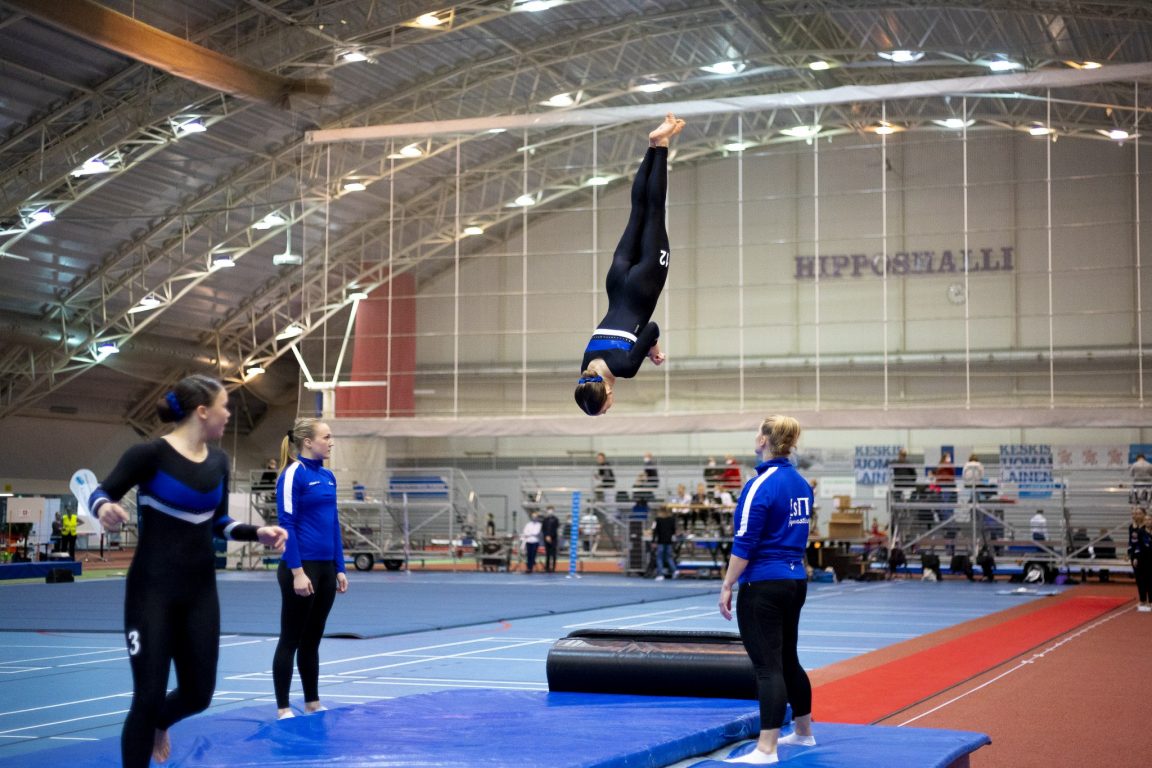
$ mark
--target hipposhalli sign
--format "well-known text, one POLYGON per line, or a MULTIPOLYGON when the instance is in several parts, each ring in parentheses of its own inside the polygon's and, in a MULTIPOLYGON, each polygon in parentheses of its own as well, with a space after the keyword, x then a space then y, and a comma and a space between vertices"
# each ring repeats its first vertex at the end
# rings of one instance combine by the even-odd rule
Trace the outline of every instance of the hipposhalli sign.
POLYGON ((921 275, 992 272, 1013 272, 1015 261, 1015 246, 1000 246, 972 249, 944 250, 900 251, 887 256, 883 254, 832 254, 819 256, 795 255, 795 279, 800 280, 816 279, 818 265, 819 279, 858 279, 867 277, 921 275))

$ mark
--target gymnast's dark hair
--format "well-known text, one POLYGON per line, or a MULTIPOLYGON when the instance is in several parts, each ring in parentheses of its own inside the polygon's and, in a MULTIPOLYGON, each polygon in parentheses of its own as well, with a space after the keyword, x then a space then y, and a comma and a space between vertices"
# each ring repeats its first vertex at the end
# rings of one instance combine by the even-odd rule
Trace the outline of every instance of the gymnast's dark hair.
POLYGON ((204 375, 197 374, 186 377, 178 382, 175 386, 156 402, 157 414, 161 422, 169 423, 181 421, 202 405, 210 407, 224 387, 218 380, 204 375))
POLYGON ((574 392, 575 399, 580 408, 588 415, 594 416, 600 414, 607 399, 607 387, 602 377, 595 370, 587 369, 582 374, 574 392))

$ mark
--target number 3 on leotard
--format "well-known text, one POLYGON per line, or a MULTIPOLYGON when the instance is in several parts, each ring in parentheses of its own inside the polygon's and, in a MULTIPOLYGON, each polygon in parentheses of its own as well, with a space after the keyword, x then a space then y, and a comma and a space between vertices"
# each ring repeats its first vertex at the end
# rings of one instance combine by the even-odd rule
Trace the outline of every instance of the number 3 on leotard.
POLYGON ((135 656, 140 651, 139 637, 139 632, 136 630, 132 630, 127 633, 129 656, 135 656))

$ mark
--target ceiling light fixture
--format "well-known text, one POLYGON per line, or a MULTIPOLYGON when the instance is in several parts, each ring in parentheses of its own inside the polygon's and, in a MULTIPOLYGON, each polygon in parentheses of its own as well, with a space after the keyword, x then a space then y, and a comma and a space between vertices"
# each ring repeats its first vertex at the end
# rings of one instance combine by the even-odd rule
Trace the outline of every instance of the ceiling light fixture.
POLYGON ((1085 61, 1079 66, 1083 69, 1088 69, 1088 70, 1101 68, 1102 66, 1099 62, 1091 61, 1085 61))
POLYGON ((810 138, 816 136, 823 127, 819 124, 808 126, 799 126, 783 129, 781 132, 786 135, 797 138, 810 138))
POLYGON ((347 192, 355 192, 364 191, 367 189, 367 185, 359 181, 352 180, 344 183, 343 190, 347 192))
POLYGON ((207 132, 207 128, 201 119, 197 117, 193 117, 185 120, 174 123, 174 131, 177 136, 183 136, 191 134, 207 132))
POLYGON ((117 354, 120 352, 117 342, 109 340, 107 341, 99 342, 96 346, 97 355, 102 359, 111 355, 117 354))
POLYGON ((418 17, 415 22, 418 26, 429 28, 442 25, 445 21, 433 13, 427 13, 418 17))
POLYGON ((972 120, 965 120, 961 118, 953 117, 940 120, 932 120, 933 123, 942 127, 955 130, 963 129, 965 127, 973 125, 976 121, 972 120))
POLYGON ((483 235, 485 231, 484 228, 478 225, 468 225, 463 230, 463 236, 476 236, 483 235))
POLYGON ((988 69, 994 72, 1005 72, 1023 68, 1023 65, 1008 58, 1002 54, 998 54, 996 58, 982 62, 988 69))
POLYGON ((878 57, 897 63, 912 63, 918 61, 924 57, 924 52, 904 49, 887 51, 881 51, 877 53, 878 57))
POLYGON ((142 297, 137 304, 127 311, 131 314, 139 313, 150 310, 160 306, 165 302, 152 292, 142 297))
POLYGON ((95 157, 86 161, 78 168, 71 172, 71 176, 76 177, 81 177, 112 172, 113 169, 103 158, 95 157))
POLYGON ((30 226, 36 226, 42 224, 53 222, 56 218, 53 211, 47 207, 32 210, 27 216, 30 226))
POLYGON ((213 271, 221 269, 235 267, 236 263, 231 254, 232 253, 217 253, 212 255, 210 269, 213 271))
POLYGON ((263 218, 251 225, 252 229, 261 230, 267 230, 277 226, 287 224, 288 220, 278 211, 267 213, 263 218))
POLYGON ((723 149, 729 152, 742 152, 748 148, 748 144, 741 142, 731 142, 723 145, 723 149))
POLYGON ((734 60, 724 60, 699 68, 705 71, 713 74, 722 75, 729 75, 736 74, 744 70, 746 66, 745 62, 734 60))
POLYGON ((525 193, 514 200, 514 205, 520 207, 528 207, 537 203, 536 199, 534 195, 525 193))
POLYGON ((830 62, 823 60, 818 60, 811 62, 807 65, 810 70, 817 71, 824 71, 829 69, 833 66, 830 62))
POLYGON ((299 325, 294 322, 287 326, 279 333, 275 336, 275 340, 282 341, 298 337, 304 333, 304 329, 299 325))
POLYGON ((890 135, 898 131, 898 128, 886 122, 883 122, 871 129, 875 133, 881 135, 890 135))
POLYGON ((587 186, 607 186, 610 182, 610 178, 603 176, 593 176, 585 182, 587 186))
POLYGON ((1098 132, 1110 139, 1121 142, 1132 138, 1130 132, 1122 129, 1114 129, 1108 130, 1100 129, 1098 132))
POLYGON ((1029 128, 1028 131, 1031 135, 1036 137, 1049 135, 1052 131, 1049 127, 1038 124, 1029 128))
POLYGON ((560 108, 572 106, 576 101, 570 92, 566 92, 556 94, 540 104, 547 106, 560 108))
POLYGON ((368 61, 369 57, 359 50, 352 50, 342 54, 341 58, 345 61, 351 63, 368 61))
POLYGON ((386 156, 390 159, 408 159, 420 157, 424 154, 424 149, 418 144, 414 143, 405 146, 396 152, 386 156))
POLYGON ((264 374, 266 371, 264 367, 257 363, 256 364, 252 364, 245 368, 244 377, 246 380, 264 374))
POLYGON ((514 12, 539 12, 547 10, 558 5, 563 4, 565 0, 515 0, 511 10, 514 12))

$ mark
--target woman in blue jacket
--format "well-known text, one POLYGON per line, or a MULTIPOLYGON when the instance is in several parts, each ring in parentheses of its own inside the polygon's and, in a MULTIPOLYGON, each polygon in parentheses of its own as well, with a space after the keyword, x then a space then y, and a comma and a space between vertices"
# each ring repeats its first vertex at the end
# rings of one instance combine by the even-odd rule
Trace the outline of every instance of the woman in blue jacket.
POLYGON ((778 763, 777 743, 810 746, 816 744, 811 729, 812 691, 808 676, 800 664, 797 652, 799 618, 807 592, 807 576, 804 559, 813 503, 812 487, 795 469, 788 459, 801 433, 800 424, 791 417, 775 415, 763 421, 755 440, 755 453, 762 459, 756 468, 757 476, 745 485, 735 510, 733 545, 718 604, 723 618, 732 619, 732 590, 738 582, 740 586, 736 612, 741 638, 753 665, 757 681, 761 729, 756 747, 750 752, 726 762, 752 764, 778 763), (788 737, 778 737, 789 701, 793 709, 795 729, 788 737))
POLYGON ((318 650, 336 593, 344 593, 348 588, 336 499, 336 481, 332 472, 322 465, 330 456, 334 441, 329 425, 313 418, 297 419, 282 444, 281 465, 287 467, 277 481, 278 523, 290 533, 277 573, 282 596, 281 631, 273 662, 273 678, 279 720, 294 716, 289 704, 293 659, 297 665, 304 694, 306 714, 323 710, 318 693, 319 663, 318 650), (289 442, 296 450, 296 460, 288 465, 289 442))

